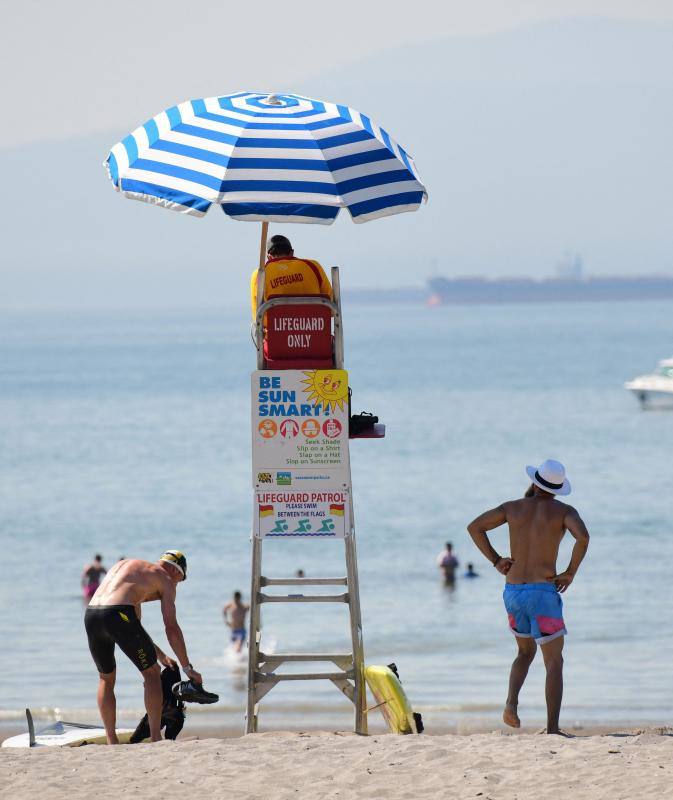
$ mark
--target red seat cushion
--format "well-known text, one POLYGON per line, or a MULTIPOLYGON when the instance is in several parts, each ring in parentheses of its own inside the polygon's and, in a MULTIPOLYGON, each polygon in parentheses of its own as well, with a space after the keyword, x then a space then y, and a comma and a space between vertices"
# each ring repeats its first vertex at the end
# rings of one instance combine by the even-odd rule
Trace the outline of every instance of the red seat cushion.
POLYGON ((273 365, 277 368, 302 368, 303 366, 317 368, 328 368, 333 366, 333 352, 331 326, 331 310, 326 306, 294 305, 285 305, 272 308, 267 312, 264 351, 268 367, 273 365))

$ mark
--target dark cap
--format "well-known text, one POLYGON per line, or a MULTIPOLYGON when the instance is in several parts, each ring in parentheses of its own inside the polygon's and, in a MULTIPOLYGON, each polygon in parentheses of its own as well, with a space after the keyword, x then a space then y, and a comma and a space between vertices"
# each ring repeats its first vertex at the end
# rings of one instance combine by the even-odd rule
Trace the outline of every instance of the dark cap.
POLYGON ((276 256, 289 255, 293 253, 293 248, 288 238, 282 235, 274 235, 267 241, 267 253, 273 257, 276 256))

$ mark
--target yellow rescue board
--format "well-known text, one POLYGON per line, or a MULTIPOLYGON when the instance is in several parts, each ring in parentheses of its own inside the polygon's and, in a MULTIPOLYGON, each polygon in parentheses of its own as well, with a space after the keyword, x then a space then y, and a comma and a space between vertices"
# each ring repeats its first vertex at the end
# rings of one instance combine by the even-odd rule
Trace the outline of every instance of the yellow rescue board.
MULTIPOLYGON (((105 734, 97 736, 87 736, 74 742, 68 744, 69 747, 76 747, 84 745, 107 745, 107 740, 105 734)), ((133 731, 117 731, 118 740, 120 744, 129 744, 133 731)), ((149 742, 150 740, 146 738, 145 742, 149 742)))
POLYGON ((381 711, 392 733, 401 734, 417 733, 417 730, 412 708, 398 678, 388 666, 367 666, 364 671, 366 682, 375 700, 374 705, 368 709, 371 711, 377 708, 381 711))

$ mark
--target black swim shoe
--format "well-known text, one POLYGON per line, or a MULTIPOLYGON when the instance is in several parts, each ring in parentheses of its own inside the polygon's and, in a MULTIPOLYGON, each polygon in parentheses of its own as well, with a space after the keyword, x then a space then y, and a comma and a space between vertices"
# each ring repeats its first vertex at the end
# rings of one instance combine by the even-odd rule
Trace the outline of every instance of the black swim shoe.
POLYGON ((176 682, 172 688, 173 694, 180 700, 184 702, 192 702, 202 704, 211 704, 219 701, 219 695, 204 690, 202 685, 191 680, 176 682))

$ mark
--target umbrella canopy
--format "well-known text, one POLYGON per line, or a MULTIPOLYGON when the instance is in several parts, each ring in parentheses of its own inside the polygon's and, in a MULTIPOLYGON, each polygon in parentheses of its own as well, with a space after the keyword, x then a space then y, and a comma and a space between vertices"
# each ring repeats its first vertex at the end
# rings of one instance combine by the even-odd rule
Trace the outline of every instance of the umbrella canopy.
POLYGON ((126 196, 202 217, 213 204, 219 204, 227 215, 239 220, 331 224, 342 206, 348 209, 355 223, 416 209, 427 195, 411 157, 388 134, 368 117, 349 107, 293 95, 275 95, 241 92, 230 95, 187 101, 157 115, 113 147, 105 163, 115 188, 126 196))

